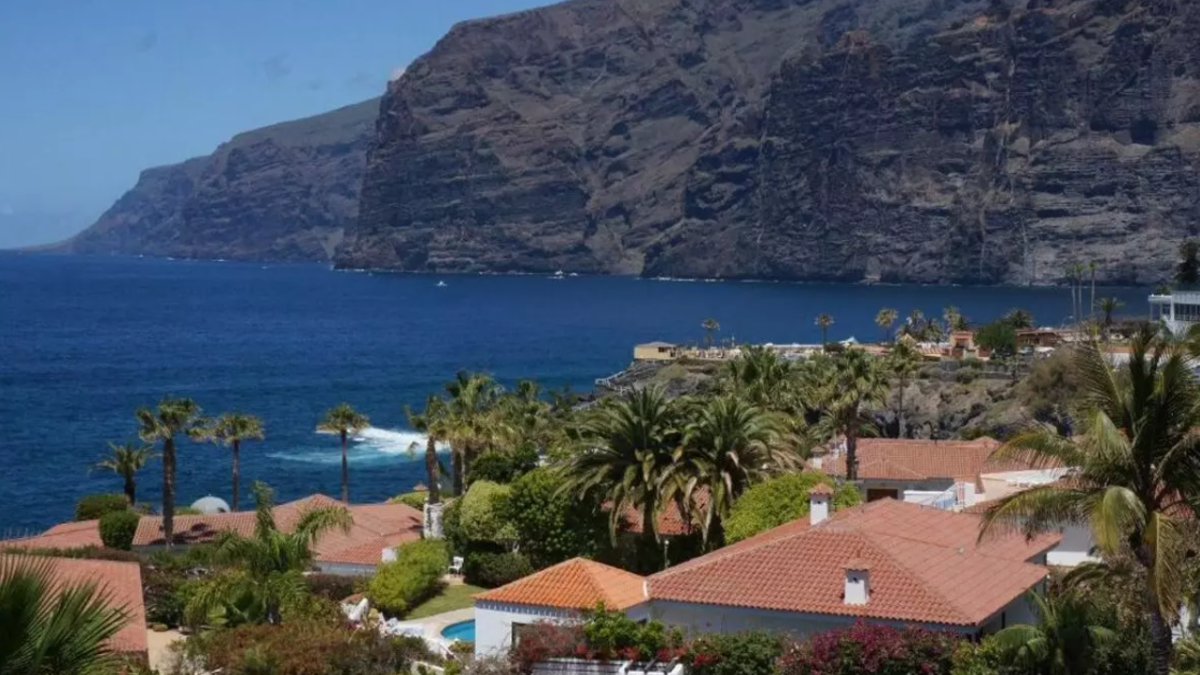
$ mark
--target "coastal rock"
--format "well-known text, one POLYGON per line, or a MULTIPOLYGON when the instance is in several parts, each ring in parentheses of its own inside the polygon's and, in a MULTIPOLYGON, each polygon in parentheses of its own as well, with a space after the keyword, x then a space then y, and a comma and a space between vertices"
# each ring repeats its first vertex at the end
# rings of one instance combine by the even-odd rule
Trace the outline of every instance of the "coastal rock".
POLYGON ((119 199, 93 226, 50 250, 79 253, 134 254, 188 258, 247 260, 329 260, 345 229, 357 215, 359 186, 378 98, 319 115, 246 132, 221 145, 212 155, 143 171, 136 186, 119 199))
POLYGON ((1200 193, 1200 5, 1172 0, 859 0, 578 0, 458 26, 392 84, 383 98, 363 180, 360 214, 335 260, 340 267, 435 271, 569 271, 698 277, 760 277, 857 281, 1044 283, 1061 280, 1066 264, 1096 260, 1100 280, 1139 283, 1162 279, 1180 239, 1197 233, 1200 193))

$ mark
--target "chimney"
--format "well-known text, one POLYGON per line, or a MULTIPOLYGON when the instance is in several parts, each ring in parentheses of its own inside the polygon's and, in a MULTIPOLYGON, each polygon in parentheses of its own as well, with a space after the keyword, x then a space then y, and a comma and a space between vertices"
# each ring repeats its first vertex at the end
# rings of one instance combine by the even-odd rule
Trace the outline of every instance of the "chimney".
POLYGON ((844 564, 845 577, 844 592, 844 604, 849 605, 864 605, 868 603, 870 594, 869 579, 869 564, 864 560, 856 558, 844 564))
POLYGON ((820 483, 809 490, 810 510, 810 525, 816 525, 824 521, 829 518, 831 509, 831 499, 833 495, 833 490, 826 483, 820 483))

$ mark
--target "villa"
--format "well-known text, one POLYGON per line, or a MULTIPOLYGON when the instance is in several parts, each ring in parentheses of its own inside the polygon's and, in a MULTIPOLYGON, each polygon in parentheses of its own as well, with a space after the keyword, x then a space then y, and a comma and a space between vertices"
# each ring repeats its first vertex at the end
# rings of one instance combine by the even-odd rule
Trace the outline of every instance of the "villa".
POLYGON ((54 582, 60 584, 91 583, 108 595, 112 606, 122 608, 129 619, 110 641, 108 646, 115 652, 146 662, 148 657, 147 625, 140 569, 136 563, 51 557, 35 559, 39 562, 49 561, 54 582))
POLYGON ((1183 332, 1193 325, 1200 321, 1200 288, 1193 287, 1189 288, 1174 289, 1164 292, 1156 292, 1149 296, 1150 312, 1150 318, 1152 322, 1162 321, 1169 327, 1172 332, 1178 334, 1183 332))
POLYGON ((759 628, 799 636, 822 632, 860 620, 895 625, 917 625, 976 636, 1033 619, 1026 592, 1045 586, 1047 553, 1060 542, 1059 535, 1028 539, 1014 533, 977 541, 980 517, 885 498, 831 514, 829 487, 819 486, 810 492, 810 515, 646 578, 589 561, 574 559, 476 597, 477 654, 499 653, 520 639, 521 627, 538 621, 569 622, 600 601, 637 619, 654 618, 692 633, 731 633, 759 628))
MULTIPOLYGON (((347 575, 366 575, 374 572, 378 564, 394 559, 394 547, 422 538, 423 514, 410 506, 390 503, 349 505, 324 495, 315 494, 308 497, 276 506, 273 512, 277 527, 286 532, 294 528, 306 511, 319 507, 345 506, 352 516, 353 524, 348 532, 333 530, 322 535, 314 544, 315 564, 324 573, 347 575)), ((253 511, 175 516, 173 543, 179 546, 213 542, 222 532, 231 531, 250 537, 255 529, 256 517, 253 511)), ((102 546, 97 520, 60 524, 37 536, 0 542, 0 547, 9 548, 66 550, 102 546)), ((132 543, 135 550, 153 550, 166 545, 160 516, 142 516, 132 543)))

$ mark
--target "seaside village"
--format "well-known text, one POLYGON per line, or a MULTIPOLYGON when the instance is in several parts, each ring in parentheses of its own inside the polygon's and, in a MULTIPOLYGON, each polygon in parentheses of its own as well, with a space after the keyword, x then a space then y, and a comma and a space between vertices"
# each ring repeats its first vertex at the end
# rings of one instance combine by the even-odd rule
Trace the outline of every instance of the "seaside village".
MULTIPOLYGON (((343 471, 340 497, 317 494, 278 503, 265 482, 238 488, 237 456, 266 433, 251 415, 208 416, 190 399, 169 399, 135 414, 139 443, 117 447, 98 466, 113 471, 124 492, 83 497, 74 521, 1 542, 7 573, 20 574, 14 560, 39 559, 61 588, 91 582, 120 613, 112 622, 89 615, 104 652, 120 655, 121 673, 421 673, 804 674, 913 673, 945 675, 1193 672, 1198 644, 1192 633, 1197 588, 1195 509, 1200 507, 1200 395, 1191 372, 1196 346, 1185 337, 1200 300, 1163 290, 1151 297, 1154 321, 1116 323, 1101 311, 1067 328, 1039 328, 1020 310, 981 327, 948 310, 944 330, 930 332, 882 311, 880 341, 746 347, 720 343, 715 320, 704 322, 705 340, 693 347, 655 341, 635 346, 633 369, 655 363, 717 362, 713 387, 672 399, 650 383, 586 402, 542 391, 529 381, 504 389, 488 376, 462 372, 409 421, 431 440, 405 461, 423 458, 428 479, 383 504, 353 501, 353 472, 343 471), (1073 416, 1033 418, 1004 437, 932 438, 906 427, 895 381, 926 363, 969 359, 1015 361, 1027 370, 1060 358, 1061 403, 1073 416), (139 502, 136 490, 161 468, 173 494, 187 494, 175 465, 218 457, 192 445, 206 442, 232 449, 234 486, 230 500, 210 495, 189 506, 139 502), (899 430, 872 422, 878 409, 898 412, 899 430)), ((329 411, 319 426, 342 451, 370 422, 345 404, 329 411)), ((824 336, 833 317, 816 318, 824 336)))

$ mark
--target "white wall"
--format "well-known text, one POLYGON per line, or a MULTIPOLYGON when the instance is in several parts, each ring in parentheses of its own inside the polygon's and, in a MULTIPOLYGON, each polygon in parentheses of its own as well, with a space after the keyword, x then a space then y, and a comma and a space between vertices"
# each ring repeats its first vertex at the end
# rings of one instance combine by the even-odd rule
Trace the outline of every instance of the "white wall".
MULTIPOLYGON (((476 639, 475 644, 475 654, 480 656, 505 653, 512 645, 513 624, 532 624, 542 622, 564 624, 580 620, 581 615, 580 611, 494 602, 476 601, 474 614, 476 639)), ((649 619, 649 610, 647 605, 643 604, 625 610, 626 615, 636 620, 649 619)))
POLYGON ((1093 542, 1089 529, 1083 526, 1072 525, 1064 528, 1062 542, 1046 554, 1046 563, 1053 566, 1074 567, 1084 563, 1098 561, 1098 557, 1092 555, 1093 542))

